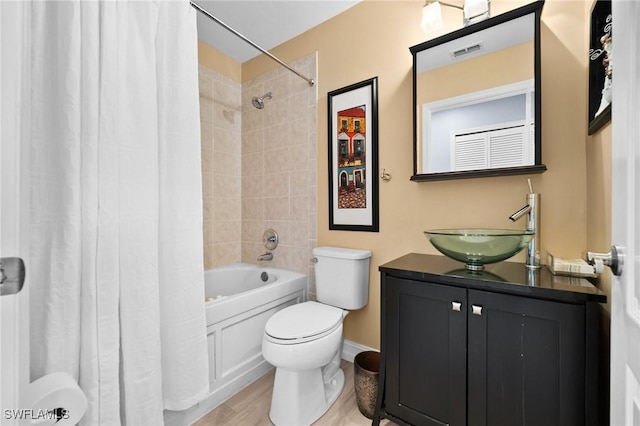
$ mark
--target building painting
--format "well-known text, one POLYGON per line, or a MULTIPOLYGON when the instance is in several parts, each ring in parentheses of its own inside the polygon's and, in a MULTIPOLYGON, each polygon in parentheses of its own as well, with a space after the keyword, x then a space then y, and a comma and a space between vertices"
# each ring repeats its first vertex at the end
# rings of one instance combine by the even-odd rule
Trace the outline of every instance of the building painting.
POLYGON ((344 110, 337 112, 338 120, 337 151, 338 209, 357 208, 366 208, 366 138, 365 105, 344 110))

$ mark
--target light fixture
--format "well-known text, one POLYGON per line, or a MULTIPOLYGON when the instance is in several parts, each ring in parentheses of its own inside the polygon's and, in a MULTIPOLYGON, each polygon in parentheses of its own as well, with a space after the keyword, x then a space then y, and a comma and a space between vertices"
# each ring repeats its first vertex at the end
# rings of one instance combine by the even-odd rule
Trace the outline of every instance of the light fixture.
POLYGON ((427 0, 423 8, 422 14, 421 25, 422 30, 426 34, 438 30, 444 26, 440 1, 436 0, 430 2, 427 0))
POLYGON ((463 8, 463 20, 465 26, 484 20, 490 17, 490 5, 489 0, 465 0, 463 8))
POLYGON ((463 6, 448 3, 438 0, 426 0, 425 4, 423 8, 421 23, 421 27, 424 33, 428 34, 437 30, 444 26, 441 5, 458 9, 463 10, 463 22, 464 26, 487 19, 490 15, 489 6, 489 0, 465 0, 463 6))

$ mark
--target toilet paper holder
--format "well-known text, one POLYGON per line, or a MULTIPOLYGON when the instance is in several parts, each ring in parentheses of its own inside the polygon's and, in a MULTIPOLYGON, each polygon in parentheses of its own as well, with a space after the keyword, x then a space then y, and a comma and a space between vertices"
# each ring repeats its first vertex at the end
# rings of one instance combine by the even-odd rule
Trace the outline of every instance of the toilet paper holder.
POLYGON ((76 380, 66 373, 62 372, 56 372, 44 376, 36 380, 29 385, 27 389, 28 404, 30 409, 37 418, 43 420, 55 421, 55 426, 71 426, 77 424, 85 414, 87 410, 87 399, 84 393, 77 384, 76 380))

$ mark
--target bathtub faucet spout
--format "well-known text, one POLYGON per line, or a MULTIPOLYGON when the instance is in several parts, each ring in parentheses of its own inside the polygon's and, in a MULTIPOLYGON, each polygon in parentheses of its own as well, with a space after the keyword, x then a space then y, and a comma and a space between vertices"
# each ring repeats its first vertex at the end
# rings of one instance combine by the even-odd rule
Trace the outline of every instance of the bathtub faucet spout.
POLYGON ((271 261, 273 258, 273 253, 268 251, 267 252, 259 256, 258 256, 257 260, 260 261, 271 261))

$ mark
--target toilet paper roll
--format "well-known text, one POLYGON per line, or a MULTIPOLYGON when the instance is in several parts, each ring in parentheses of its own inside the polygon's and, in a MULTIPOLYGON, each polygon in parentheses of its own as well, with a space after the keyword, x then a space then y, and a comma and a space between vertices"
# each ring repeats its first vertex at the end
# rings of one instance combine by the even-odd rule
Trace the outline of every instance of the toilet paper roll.
POLYGON ((84 415, 87 408, 87 400, 85 395, 71 376, 62 372, 57 372, 42 377, 31 383, 28 387, 28 397, 29 407, 32 411, 32 423, 40 425, 54 424, 57 426, 71 426, 77 424, 84 415))

